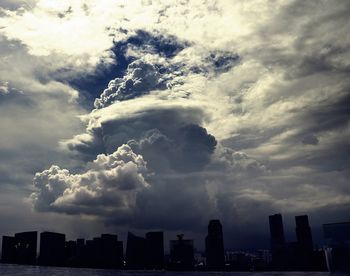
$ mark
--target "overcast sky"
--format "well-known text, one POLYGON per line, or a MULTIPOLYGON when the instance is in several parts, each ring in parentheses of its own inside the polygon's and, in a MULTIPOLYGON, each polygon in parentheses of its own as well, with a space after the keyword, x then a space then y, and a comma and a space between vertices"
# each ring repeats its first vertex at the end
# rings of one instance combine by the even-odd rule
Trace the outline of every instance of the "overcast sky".
MULTIPOLYGON (((209 219, 218 218, 224 223, 226 247, 268 247, 268 215, 278 213, 284 214, 286 227, 293 237, 295 215, 309 214, 310 223, 318 234, 322 223, 350 220, 350 90, 350 4, 348 0, 323 1, 231 0, 183 0, 173 1, 149 0, 0 0, 0 234, 8 234, 28 230, 47 230, 65 232, 70 238, 89 237, 102 232, 116 232, 123 236, 128 229, 140 234, 153 229, 162 229, 170 233, 187 233, 187 237, 203 237, 209 219)), ((198 238, 197 248, 204 242, 198 238)))

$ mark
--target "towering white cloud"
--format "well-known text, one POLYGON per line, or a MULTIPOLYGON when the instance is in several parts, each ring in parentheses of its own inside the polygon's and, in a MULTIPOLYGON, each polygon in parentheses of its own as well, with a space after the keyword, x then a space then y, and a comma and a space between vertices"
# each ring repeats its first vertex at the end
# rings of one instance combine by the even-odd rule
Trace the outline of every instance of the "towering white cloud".
POLYGON ((115 216, 124 215, 132 210, 135 204, 135 197, 137 192, 149 186, 144 177, 147 173, 146 163, 140 155, 135 154, 128 145, 122 145, 116 151, 109 155, 100 154, 93 162, 88 164, 84 172, 80 174, 72 174, 68 170, 59 168, 58 166, 51 166, 49 169, 35 175, 34 180, 34 186, 38 190, 31 195, 34 205, 37 210, 63 212, 71 214, 82 214, 106 216, 108 214, 115 216))
POLYGON ((138 60, 133 62, 128 66, 126 74, 123 78, 117 78, 110 81, 107 88, 101 94, 100 98, 96 99, 94 104, 96 108, 100 108, 105 107, 115 102, 131 99, 148 93, 153 90, 166 88, 166 80, 161 77, 154 65, 138 60))

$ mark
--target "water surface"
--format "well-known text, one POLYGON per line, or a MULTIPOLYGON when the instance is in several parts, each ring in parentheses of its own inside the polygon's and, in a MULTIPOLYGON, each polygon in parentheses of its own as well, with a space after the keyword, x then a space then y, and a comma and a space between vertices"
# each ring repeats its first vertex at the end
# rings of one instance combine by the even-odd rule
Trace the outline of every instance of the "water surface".
POLYGON ((182 276, 186 275, 211 276, 245 276, 249 275, 256 276, 281 276, 285 275, 292 276, 327 276, 331 274, 324 272, 180 272, 158 271, 130 271, 110 270, 98 269, 76 268, 48 267, 15 265, 5 264, 0 264, 0 276, 25 276, 29 275, 40 276, 109 276, 115 275, 120 276, 139 276, 143 275, 150 276, 182 276))

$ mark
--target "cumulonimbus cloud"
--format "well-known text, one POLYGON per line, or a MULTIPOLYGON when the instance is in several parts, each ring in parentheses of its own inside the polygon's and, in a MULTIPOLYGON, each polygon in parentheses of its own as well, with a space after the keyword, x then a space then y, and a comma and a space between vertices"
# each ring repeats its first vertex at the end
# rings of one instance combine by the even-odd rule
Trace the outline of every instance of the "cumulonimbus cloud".
MULTIPOLYGON (((347 17, 350 7, 348 1, 338 1, 336 5, 326 1, 276 1, 228 1, 177 3, 170 6, 160 1, 148 5, 145 1, 134 1, 118 7, 115 1, 104 1, 105 7, 88 0, 86 7, 75 1, 67 1, 53 14, 49 1, 41 0, 36 8, 19 12, 7 12, 0 22, 9 25, 0 32, 9 39, 20 39, 32 56, 49 55, 48 60, 67 75, 65 64, 75 72, 93 72, 97 62, 118 63, 108 49, 120 43, 126 47, 125 55, 133 61, 125 70, 109 78, 111 82, 96 100, 94 110, 82 117, 87 129, 61 143, 78 162, 83 173, 72 173, 73 169, 66 171, 55 166, 36 177, 36 183, 42 178, 48 183, 50 174, 70 185, 61 187, 59 182, 53 186, 52 200, 40 200, 46 196, 46 186, 35 184, 38 189, 33 198, 37 210, 71 213, 99 214, 115 225, 128 219, 141 227, 155 227, 159 221, 164 222, 164 227, 174 228, 178 225, 190 228, 193 221, 202 222, 209 218, 200 214, 204 205, 212 216, 237 217, 236 223, 246 220, 253 222, 271 212, 315 212, 332 205, 334 210, 349 203, 347 196, 350 192, 345 180, 348 174, 349 156, 345 149, 349 144, 349 41, 345 38, 350 25, 347 17), (134 190, 133 210, 122 217, 109 213, 111 206, 92 208, 96 193, 93 178, 88 178, 89 185, 85 187, 81 175, 96 175, 97 171, 85 166, 85 162, 93 162, 99 154, 110 155, 125 144, 147 163, 148 178, 142 174, 149 187, 134 190), (91 21, 96 24, 71 36, 71 31, 79 18, 89 27, 91 21), (170 221, 168 213, 175 213, 179 206, 191 211, 170 221), (36 23, 50 21, 51 31, 35 28, 36 23), (57 41, 57 33, 62 27, 70 29, 57 41), (159 33, 172 39, 164 44, 159 37, 159 33), (98 32, 101 36, 96 39, 89 39, 98 32), (29 28, 35 29, 32 33, 25 31, 29 28), (103 18, 98 12, 106 11, 103 18), (76 192, 69 193, 74 185, 76 192)), ((50 76, 41 73, 39 84, 62 85, 62 90, 69 91, 69 85, 50 81, 50 76)), ((100 186, 106 188, 107 179, 101 178, 100 186)), ((118 189, 118 195, 123 198, 124 190, 118 189)), ((227 218, 226 224, 235 224, 227 218)), ((116 199, 115 206, 123 202, 116 199)))

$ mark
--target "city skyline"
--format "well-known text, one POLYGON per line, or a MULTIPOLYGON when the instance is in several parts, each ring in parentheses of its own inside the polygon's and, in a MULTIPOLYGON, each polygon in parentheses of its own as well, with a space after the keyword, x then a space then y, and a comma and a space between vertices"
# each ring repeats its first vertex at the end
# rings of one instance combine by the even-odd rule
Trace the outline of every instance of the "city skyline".
MULTIPOLYGON (((273 249, 273 238, 276 232, 271 225, 271 218, 275 218, 278 222, 277 232, 282 230, 283 234, 282 238, 278 238, 278 243, 284 243, 293 242, 298 240, 297 227, 297 218, 302 218, 306 217, 311 233, 312 237, 316 236, 313 229, 317 228, 309 222, 309 215, 300 215, 293 216, 291 220, 288 219, 280 213, 269 215, 266 221, 266 230, 268 234, 265 242, 266 246, 258 246, 254 247, 246 246, 241 247, 237 245, 232 247, 227 245, 227 238, 231 234, 221 225, 222 237, 224 237, 225 245, 224 250, 244 250, 273 249), (287 222, 292 222, 291 227, 287 222)), ((201 252, 206 252, 207 248, 206 241, 208 239, 209 227, 212 223, 222 225, 219 219, 213 219, 209 221, 207 232, 203 228, 202 235, 202 240, 196 240, 196 237, 191 237, 188 233, 184 235, 185 231, 181 232, 170 233, 160 228, 147 232, 137 231, 134 229, 129 229, 124 233, 111 232, 107 235, 114 235, 118 236, 120 241, 126 243, 131 234, 132 237, 146 239, 141 235, 149 233, 154 233, 163 232, 163 240, 170 240, 175 237, 181 235, 189 237, 194 241, 195 249, 201 252)), ((324 229, 328 226, 339 225, 340 227, 343 225, 349 225, 350 222, 333 222, 335 221, 323 223, 320 227, 322 230, 322 237, 320 242, 315 242, 313 238, 311 240, 313 247, 320 248, 329 244, 329 237, 335 234, 324 229)), ((67 236, 65 233, 64 235, 67 241, 83 239, 84 240, 93 240, 97 234, 91 234, 84 236, 67 236)), ((35 232, 40 233, 50 233, 63 234, 63 233, 58 232, 53 228, 40 230, 34 228, 19 232, 20 233, 28 232, 29 233, 35 232)), ((341 239, 347 238, 349 233, 343 231, 343 232, 340 236, 341 239)), ((164 248, 166 253, 168 254, 170 249, 169 245, 165 243, 164 248)), ((11 233, 5 234, 0 232, 0 235, 7 236, 11 236, 11 233)), ((221 239, 216 233, 214 237, 221 239)), ((221 230, 213 230, 217 232, 221 230)), ((0 246, 2 241, 0 239, 0 246)), ((214 255, 218 258, 217 254, 214 255)), ((215 226, 214 229, 218 229, 215 226)))
MULTIPOLYGON (((315 245, 323 242, 323 223, 350 221, 350 80, 349 0, 307 0, 276 1, 264 0, 179 0, 171 3, 161 0, 0 0, 0 234, 19 233, 23 229, 66 233, 67 237, 94 237, 102 233, 121 233, 119 238, 126 241, 129 229, 136 235, 163 229, 167 240, 182 232, 204 251, 207 223, 213 218, 218 219, 224 227, 225 245, 230 248, 267 248, 269 244, 269 214, 283 213, 286 240, 294 239, 294 216, 308 214, 315 245)), ((298 232, 306 235, 310 230, 300 217, 298 232)), ((207 243, 220 240, 221 234, 208 235, 207 243)))
MULTIPOLYGON (((160 231, 164 232, 164 239, 170 239, 177 236, 179 233, 183 234, 187 237, 192 237, 195 243, 197 250, 205 252, 206 244, 205 240, 207 235, 205 228, 200 231, 193 233, 189 231, 171 231, 165 230, 159 227, 160 228, 154 228, 149 231, 145 231, 141 229, 128 229, 119 232, 113 231, 94 232, 84 231, 84 234, 78 235, 65 234, 68 240, 75 240, 81 238, 86 239, 84 240, 92 239, 102 233, 113 233, 118 234, 118 236, 123 242, 127 241, 129 232, 138 236, 148 232, 160 231)), ((235 237, 230 231, 229 229, 223 228, 223 234, 225 237, 225 244, 229 245, 224 249, 240 250, 240 249, 244 250, 267 249, 271 247, 270 238, 271 233, 269 227, 269 221, 265 219, 264 223, 261 226, 260 233, 265 233, 261 239, 264 239, 257 243, 251 242, 243 243, 239 241, 239 237, 235 237)), ((304 215, 300 214, 293 214, 287 215, 283 214, 283 227, 285 235, 285 241, 297 240, 295 226, 295 217, 304 215)), ((310 226, 313 234, 314 244, 316 246, 321 246, 327 243, 324 237, 324 232, 323 225, 330 224, 330 225, 340 223, 333 220, 324 222, 320 225, 315 225, 311 220, 310 226)), ((58 231, 55 226, 39 228, 32 226, 32 227, 24 229, 19 228, 18 232, 32 232, 34 231, 40 233, 44 232, 63 233, 63 231, 58 231)), ((15 232, 7 232, 5 233, 0 233, 0 235, 9 236, 15 232)), ((165 249, 169 252, 169 245, 165 244, 165 249)), ((2 242, 0 238, 0 248, 2 244, 2 242)))
POLYGON ((144 270, 175 270, 184 271, 193 270, 216 271, 322 271, 349 271, 350 267, 348 261, 350 254, 350 222, 328 223, 323 225, 325 242, 321 247, 314 244, 312 234, 307 215, 295 216, 295 236, 292 241, 285 239, 283 219, 281 214, 269 215, 270 237, 270 247, 246 251, 242 250, 234 251, 225 247, 224 243, 223 228, 219 220, 209 220, 205 243, 205 250, 201 252, 196 247, 193 239, 184 238, 184 234, 178 234, 176 240, 169 240, 169 251, 165 251, 163 231, 146 232, 145 236, 138 236, 128 231, 126 243, 118 239, 118 234, 103 234, 92 239, 79 238, 75 240, 67 240, 65 234, 53 232, 41 232, 38 240, 38 231, 16 233, 12 236, 2 236, 1 262, 7 264, 100 268, 111 269, 144 270))

